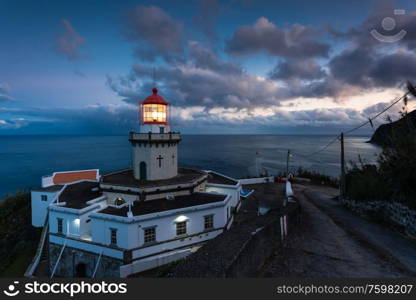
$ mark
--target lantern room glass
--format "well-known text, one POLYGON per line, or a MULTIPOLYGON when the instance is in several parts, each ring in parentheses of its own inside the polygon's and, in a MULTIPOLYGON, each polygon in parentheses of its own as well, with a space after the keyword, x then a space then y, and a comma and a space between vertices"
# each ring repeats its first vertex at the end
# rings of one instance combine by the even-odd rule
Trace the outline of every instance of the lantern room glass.
POLYGON ((143 107, 143 122, 146 123, 166 123, 167 121, 167 106, 163 104, 144 104, 143 107))

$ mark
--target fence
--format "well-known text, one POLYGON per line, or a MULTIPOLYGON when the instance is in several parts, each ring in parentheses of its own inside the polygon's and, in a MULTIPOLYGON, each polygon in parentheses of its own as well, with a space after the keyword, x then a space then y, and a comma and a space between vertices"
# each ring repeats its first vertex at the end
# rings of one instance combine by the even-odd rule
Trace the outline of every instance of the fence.
POLYGON ((413 236, 416 236, 416 211, 411 209, 403 204, 396 202, 374 201, 363 202, 346 199, 343 199, 339 201, 345 206, 351 210, 359 214, 364 215, 371 216, 375 216, 396 225, 403 227, 407 233, 413 236))

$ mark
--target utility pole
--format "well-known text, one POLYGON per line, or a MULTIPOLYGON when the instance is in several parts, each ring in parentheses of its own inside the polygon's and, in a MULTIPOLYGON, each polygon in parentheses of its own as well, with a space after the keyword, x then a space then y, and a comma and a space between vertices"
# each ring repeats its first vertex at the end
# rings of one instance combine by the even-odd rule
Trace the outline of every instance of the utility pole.
POLYGON ((286 178, 288 178, 289 172, 289 165, 290 153, 290 149, 288 149, 287 156, 286 172, 286 178))
POLYGON ((345 196, 346 187, 345 182, 345 164, 344 145, 344 133, 342 132, 340 136, 341 154, 341 165, 340 184, 340 197, 342 200, 345 196))

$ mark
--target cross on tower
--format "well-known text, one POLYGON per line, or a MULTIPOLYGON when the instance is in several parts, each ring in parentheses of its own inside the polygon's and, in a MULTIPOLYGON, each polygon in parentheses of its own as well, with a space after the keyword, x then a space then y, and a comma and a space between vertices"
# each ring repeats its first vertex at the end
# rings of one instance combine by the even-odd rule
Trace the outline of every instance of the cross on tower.
POLYGON ((159 160, 159 167, 161 167, 161 160, 164 158, 160 155, 155 159, 159 160))

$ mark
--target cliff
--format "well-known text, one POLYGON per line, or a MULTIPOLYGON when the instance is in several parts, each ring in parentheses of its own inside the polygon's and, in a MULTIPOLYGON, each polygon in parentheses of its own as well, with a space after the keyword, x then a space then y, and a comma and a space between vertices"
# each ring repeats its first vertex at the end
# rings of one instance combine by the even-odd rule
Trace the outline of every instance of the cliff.
MULTIPOLYGON (((409 126, 407 126, 405 118, 402 118, 394 122, 380 125, 374 133, 369 142, 375 144, 382 146, 392 146, 392 138, 394 134, 398 135, 398 136, 409 133, 409 126)), ((413 124, 413 127, 416 128, 416 109, 415 111, 410 112, 407 117, 410 124, 413 124)))

